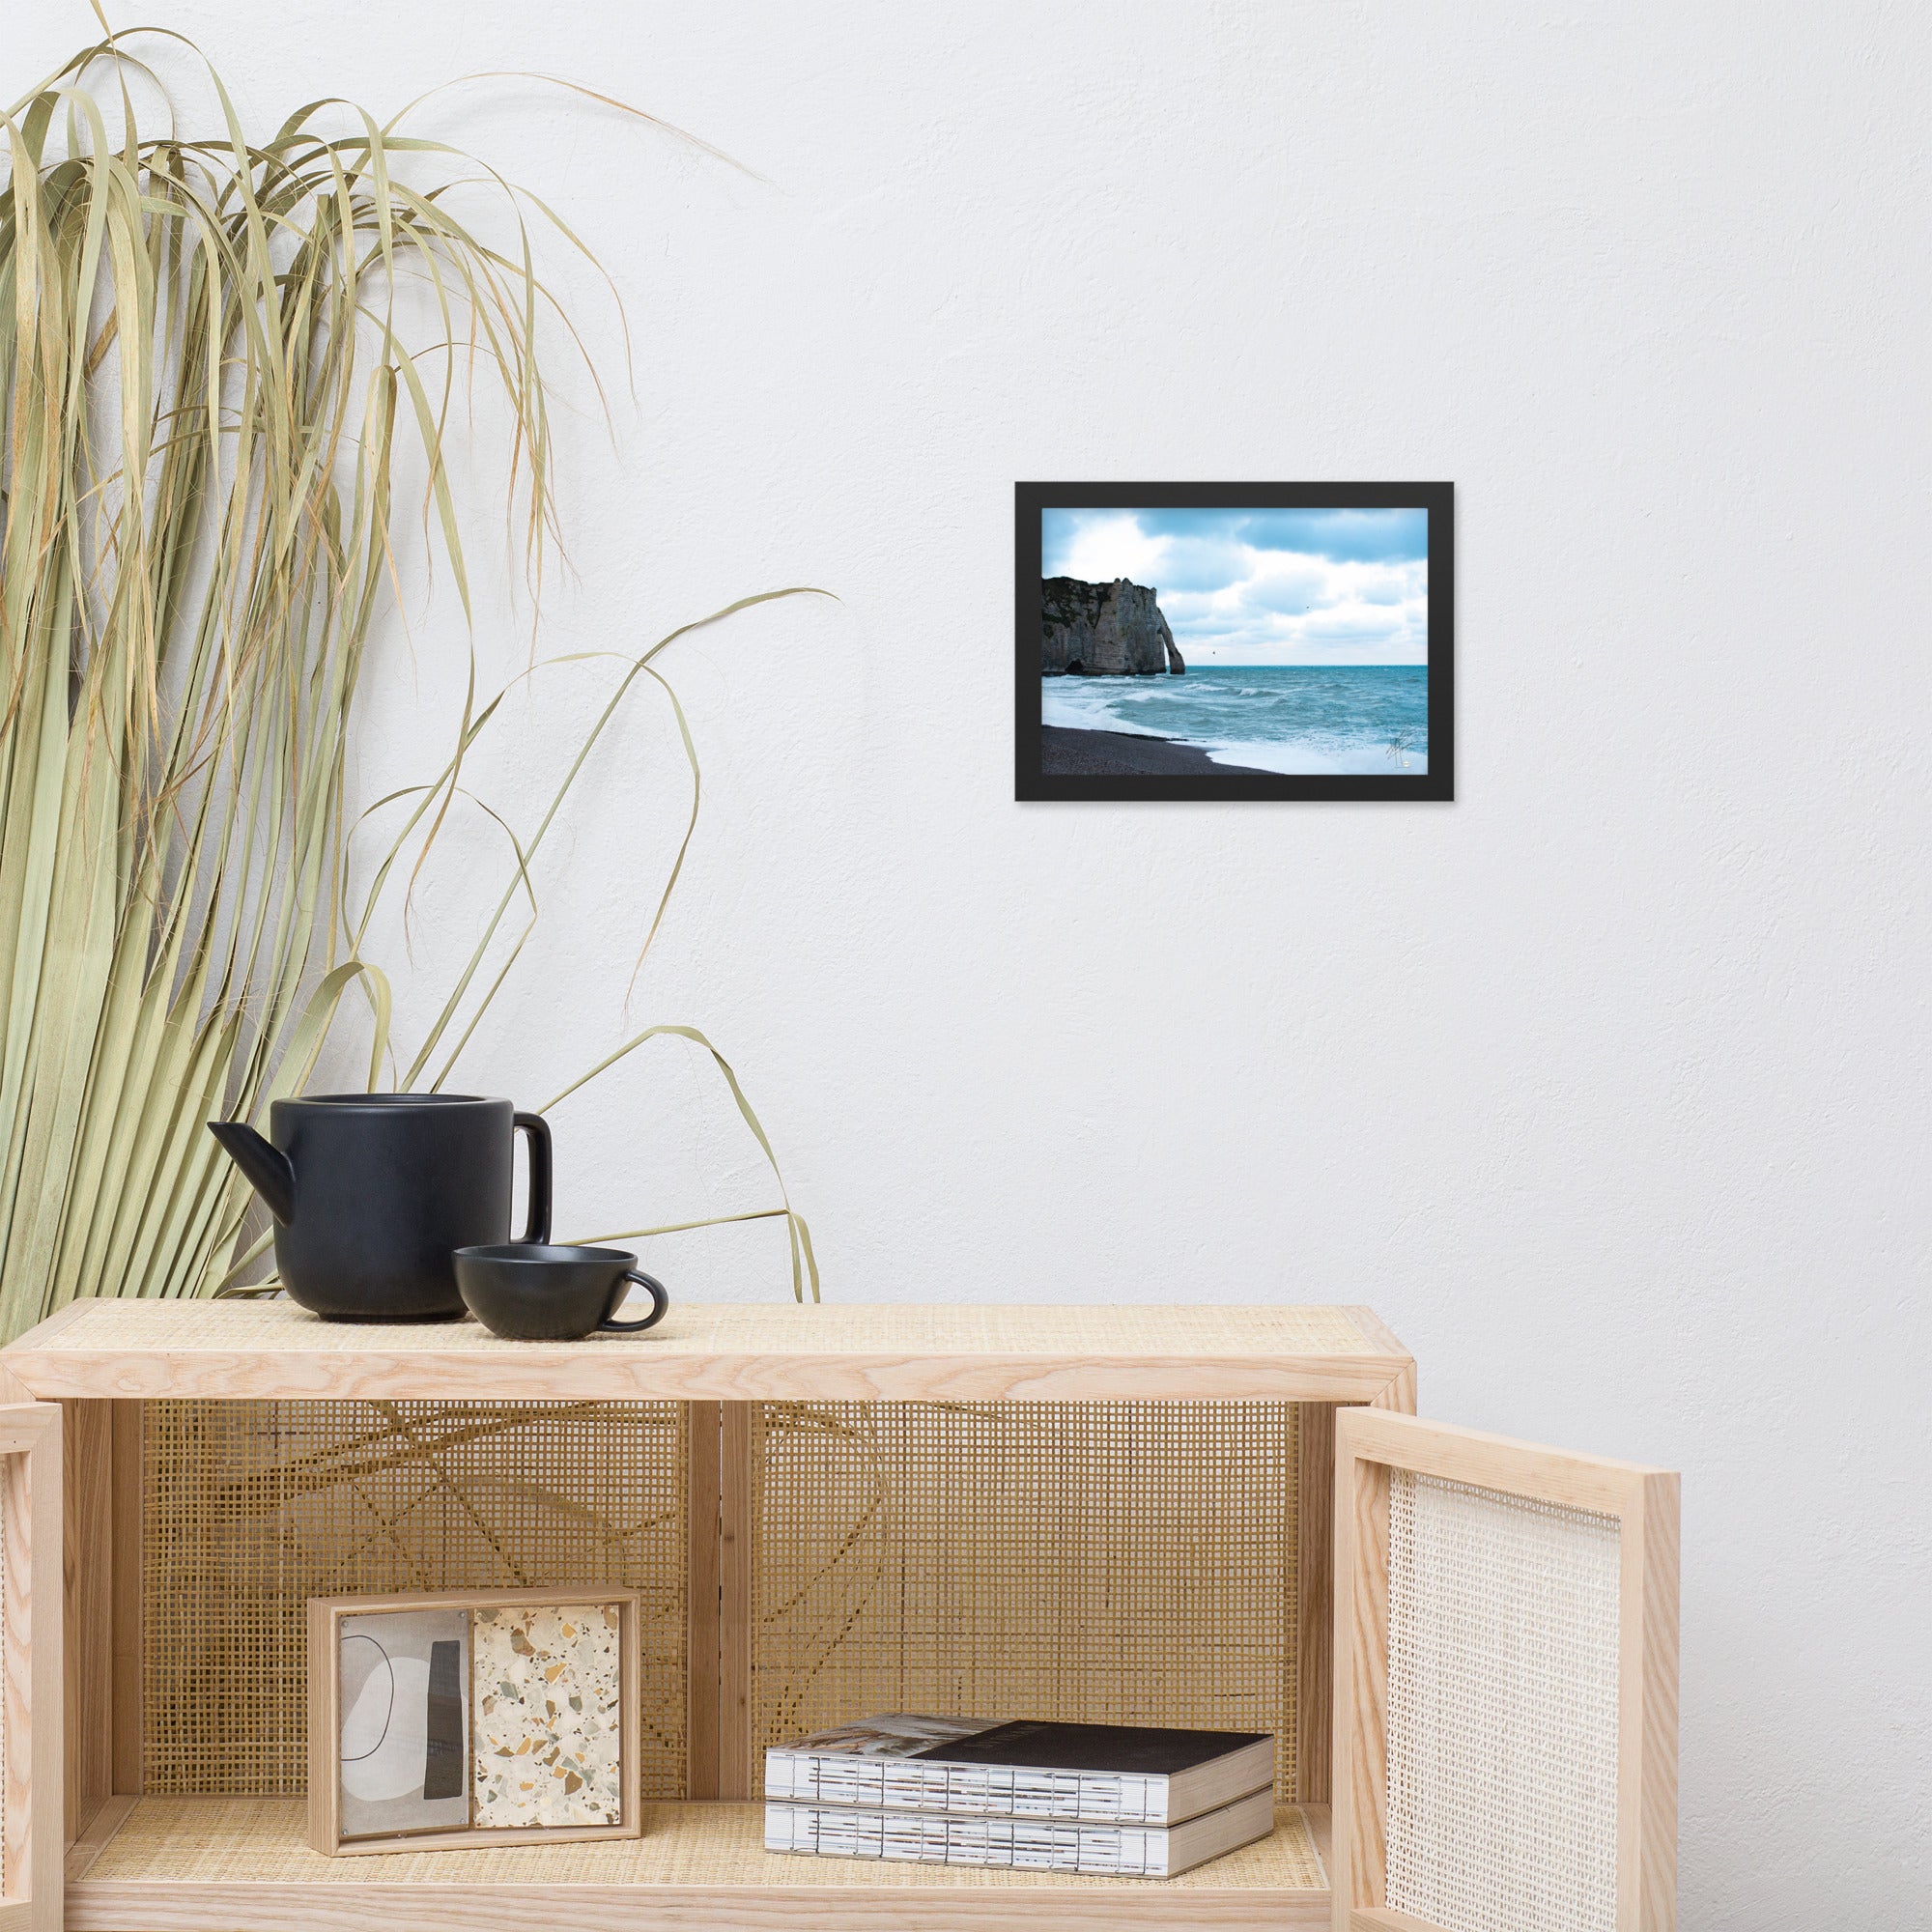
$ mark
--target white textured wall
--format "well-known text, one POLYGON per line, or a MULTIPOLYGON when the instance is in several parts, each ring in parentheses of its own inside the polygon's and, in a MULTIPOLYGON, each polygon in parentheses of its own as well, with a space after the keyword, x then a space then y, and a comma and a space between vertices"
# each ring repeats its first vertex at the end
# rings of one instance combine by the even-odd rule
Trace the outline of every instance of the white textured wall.
MULTIPOLYGON (((499 81, 431 104, 426 122, 550 196, 611 267, 636 332, 638 406, 568 425, 561 449, 577 582, 553 599, 542 648, 622 647, 751 589, 813 582, 844 602, 752 614, 670 660, 706 756, 708 815, 631 1021, 690 1020, 732 1054, 775 1136, 838 1298, 1358 1300, 1376 1304, 1419 1355, 1427 1413, 1685 1469, 1683 1923, 1740 1932, 1932 1921, 1926 1449, 1918 1414, 1926 1352, 1927 253, 1923 110, 1932 25, 1907 9, 1854 4, 1357 5, 625 0, 179 0, 169 16, 219 55, 255 127, 327 92, 384 110, 465 70, 543 69, 619 94, 706 137, 771 180, 764 187, 593 107, 499 81), (1461 800, 1453 806, 1017 807, 1009 801, 1009 486, 1030 477, 1453 477, 1460 488, 1461 800)), ((674 739, 642 703, 556 847, 532 971, 465 1077, 534 1101, 621 1037, 623 980, 678 808, 674 739)), ((666 1047, 558 1112, 565 1227, 582 1233, 762 1204, 757 1162, 687 1048, 666 1047)), ((461 638, 441 595, 388 630, 357 781, 370 791, 433 765, 461 638)), ((782 1293, 771 1226, 654 1247, 685 1295, 782 1293)), ((522 825, 587 688, 557 684, 478 771, 522 825)), ((412 1015, 478 896, 481 854, 422 895, 412 1015)), ((87 29, 77 2, 10 23, 8 93, 87 29)), ((513 668, 527 640, 493 603, 481 650, 513 668)), ((607 310, 570 280, 601 357, 616 354, 607 310)))

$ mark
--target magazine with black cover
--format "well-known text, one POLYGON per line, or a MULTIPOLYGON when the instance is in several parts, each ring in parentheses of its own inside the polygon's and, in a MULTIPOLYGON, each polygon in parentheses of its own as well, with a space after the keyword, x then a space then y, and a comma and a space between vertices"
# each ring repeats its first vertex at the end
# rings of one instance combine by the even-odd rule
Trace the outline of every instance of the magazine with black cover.
POLYGON ((1272 1791, 1264 1788, 1176 1826, 1107 1825, 1009 1816, 973 1817, 836 1805, 767 1803, 764 1845, 768 1852, 883 1861, 1001 1867, 1146 1879, 1168 1878, 1267 1836, 1273 1828, 1272 1791))
POLYGON ((796 1740, 767 1752, 767 1799, 952 1813, 1162 1825, 1178 1824, 1272 1784, 1275 1742, 1266 1734, 1029 1720, 998 1722, 893 1714, 796 1740))

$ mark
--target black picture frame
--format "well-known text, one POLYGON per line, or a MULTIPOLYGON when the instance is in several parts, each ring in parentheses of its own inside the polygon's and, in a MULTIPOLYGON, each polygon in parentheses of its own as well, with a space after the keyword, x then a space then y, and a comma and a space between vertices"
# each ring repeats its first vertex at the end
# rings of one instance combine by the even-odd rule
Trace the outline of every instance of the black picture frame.
POLYGON ((1454 798, 1454 485, 1449 482, 1022 482, 1015 484, 1015 799, 1020 802, 1073 801, 1222 800, 1451 802, 1454 798), (1415 774, 1244 774, 1135 777, 1043 776, 1041 764, 1041 510, 1056 508, 1293 508, 1296 509, 1419 508, 1428 511, 1429 770, 1415 774))

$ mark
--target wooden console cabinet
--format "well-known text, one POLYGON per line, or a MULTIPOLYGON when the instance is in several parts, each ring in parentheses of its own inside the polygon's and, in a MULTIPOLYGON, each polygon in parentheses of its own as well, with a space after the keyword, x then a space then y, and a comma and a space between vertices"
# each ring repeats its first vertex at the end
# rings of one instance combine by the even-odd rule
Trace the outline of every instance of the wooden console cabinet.
MULTIPOLYGON (((1437 1709, 1481 1731, 1481 1707, 1428 1699, 1433 1604, 1469 1588, 1492 1544, 1520 1568, 1546 1519, 1559 1536, 1552 1589, 1599 1587, 1607 1636, 1577 1635, 1589 1693, 1565 1719, 1615 1756, 1613 1790, 1584 1796, 1604 1874, 1575 1876, 1576 1845, 1551 1844, 1562 1897, 1615 1894, 1601 1932, 1667 1932, 1674 1921, 1675 1478, 1415 1423, 1414 1362, 1375 1316, 1361 1308, 680 1307, 647 1338, 557 1346, 499 1343, 469 1324, 374 1328, 320 1323, 285 1302, 76 1302, 0 1353, 0 1515, 4 1515, 4 1808, 0 1810, 0 1932, 358 1932, 386 1919, 484 1932, 553 1921, 581 1932, 672 1926, 718 1932, 960 1932, 1018 1924, 1431 1932, 1399 1907, 1416 1846, 1440 1844, 1441 1819, 1410 1820, 1444 1773, 1416 1725, 1437 1709), (253 1481, 224 1478, 218 1462, 156 1461, 156 1442, 198 1441, 192 1405, 255 1405, 270 1472, 291 1417, 370 1413, 459 1442, 464 1430, 603 1413, 662 1416, 681 1623, 659 1645, 676 1709, 660 1766, 681 1796, 646 1804, 640 1840, 327 1859, 307 1849, 298 1792, 185 1788, 178 1751, 158 1777, 152 1688, 165 1668, 156 1576, 219 1605, 223 1563, 262 1560, 237 1538, 253 1481), (923 1550, 956 1497, 983 1539, 1037 1517, 1041 1549, 1078 1511, 1105 1512, 1122 1549, 1157 1535, 1180 1596, 1233 1591, 1214 1554, 1253 1512, 1283 1511, 1272 1546, 1281 1600, 1259 1605, 1245 1570, 1238 1614, 1278 1638, 1248 1675, 1272 1686, 1285 1737, 1275 1838, 1167 1883, 774 1857, 762 1851, 756 1776, 766 1729, 811 1692, 786 1684, 779 1635, 819 1468, 784 1479, 776 1460, 872 1410, 878 1405, 925 1463, 876 1456, 878 1497, 865 1507, 868 1593, 851 1599, 876 1642, 883 1577, 901 1600, 922 1572, 890 1486, 917 1465, 927 1488, 923 1550), (1049 1454, 997 1517, 964 1506, 1002 1483, 999 1466, 932 1472, 951 1443, 999 1444, 1004 1421, 1052 1431, 1055 1404, 1093 1422, 1087 1490, 1054 1495, 1049 1454), (1146 1461, 1197 1438, 1159 1426, 1171 1404, 1200 1418, 1221 1460, 1165 1486, 1146 1461), (156 1483, 207 1487, 200 1513, 167 1515, 156 1483), (157 1526, 191 1520, 204 1543, 157 1552, 157 1526), (1156 1523, 1132 1520, 1139 1488, 1174 1499, 1156 1523), (1466 1521, 1475 1540, 1462 1570, 1440 1558, 1466 1521)), ((1012 1549, 990 1546, 983 1564, 951 1563, 946 1590, 1014 1591, 1012 1549)), ((1543 1776, 1471 1738, 1472 1776, 1543 1776)), ((1502 1690, 1557 1667, 1532 1643, 1502 1690)), ((1159 1712, 1163 1667, 1151 1645, 1140 1691, 1159 1712)), ((1212 1700, 1213 1660, 1176 1683, 1212 1700)), ((939 1695, 909 1664, 905 1695, 939 1695)), ((1486 1847, 1456 1883, 1484 1884, 1486 1847)), ((339 1457, 330 1481, 363 1482, 339 1457)))

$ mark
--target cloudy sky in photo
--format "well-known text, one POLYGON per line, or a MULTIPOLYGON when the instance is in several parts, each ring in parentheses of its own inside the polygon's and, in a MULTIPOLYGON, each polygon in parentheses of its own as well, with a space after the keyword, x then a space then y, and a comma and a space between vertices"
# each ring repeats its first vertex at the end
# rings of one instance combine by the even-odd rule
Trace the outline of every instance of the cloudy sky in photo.
POLYGON ((1157 588, 1159 605, 1188 664, 1425 664, 1427 660, 1427 511, 1422 509, 1051 509, 1042 511, 1042 574, 1104 582, 1120 578, 1157 588))

